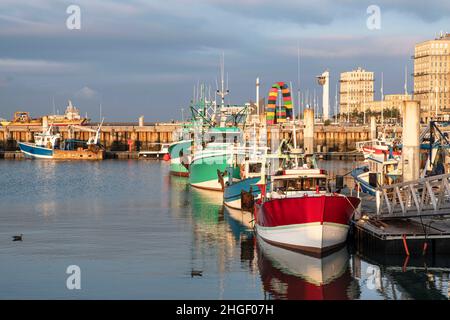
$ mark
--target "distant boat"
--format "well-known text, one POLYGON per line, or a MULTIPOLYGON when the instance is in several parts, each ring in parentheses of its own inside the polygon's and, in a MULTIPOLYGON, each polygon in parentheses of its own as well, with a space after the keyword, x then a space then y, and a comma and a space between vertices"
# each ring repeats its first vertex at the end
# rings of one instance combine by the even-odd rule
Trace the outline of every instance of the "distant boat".
MULTIPOLYGON (((63 115, 46 115, 48 126, 58 126, 81 125, 85 125, 89 120, 89 119, 81 117, 78 109, 72 105, 72 103, 69 99, 68 105, 63 115)), ((36 118, 32 118, 29 112, 23 111, 18 111, 14 113, 14 117, 12 121, 3 120, 0 122, 4 127, 9 126, 41 126, 46 125, 42 122, 44 122, 44 117, 36 118)))
POLYGON ((62 115, 49 115, 47 116, 49 125, 58 126, 80 125, 84 125, 88 123, 90 119, 81 117, 79 109, 73 106, 73 105, 70 99, 69 101, 64 114, 62 115))
POLYGON ((385 161, 377 160, 380 159, 370 156, 366 160, 369 164, 353 169, 351 175, 359 186, 362 192, 375 196, 377 187, 379 186, 392 184, 401 181, 402 173, 400 162, 395 159, 390 159, 385 161))
POLYGON ((363 153, 365 159, 366 161, 369 157, 380 161, 384 161, 389 158, 393 158, 398 159, 401 157, 401 145, 394 139, 379 138, 368 141, 356 142, 356 149, 363 153))
POLYGON ((99 143, 100 130, 102 125, 101 123, 97 130, 81 127, 82 130, 94 132, 94 136, 90 137, 88 141, 84 141, 72 139, 68 139, 61 142, 61 137, 59 133, 52 133, 53 129, 53 125, 49 127, 41 133, 34 134, 35 143, 22 142, 18 142, 20 150, 28 157, 36 159, 47 159, 70 160, 102 160, 104 157, 104 148, 99 143))

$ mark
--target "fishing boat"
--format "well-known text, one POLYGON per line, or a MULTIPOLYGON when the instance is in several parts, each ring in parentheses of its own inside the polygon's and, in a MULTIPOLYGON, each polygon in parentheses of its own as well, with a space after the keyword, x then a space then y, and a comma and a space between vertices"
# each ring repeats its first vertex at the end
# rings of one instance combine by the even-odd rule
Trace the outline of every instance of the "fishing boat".
POLYGON ((267 187, 264 176, 258 184, 262 191, 261 199, 256 202, 255 209, 255 226, 257 234, 265 241, 271 244, 293 250, 298 250, 313 255, 320 256, 341 246, 346 242, 350 221, 360 202, 358 198, 330 192, 327 182, 327 171, 320 169, 287 169, 280 175, 271 176, 270 189, 265 192, 267 187))
POLYGON ((241 163, 245 155, 245 151, 242 150, 239 141, 241 141, 242 131, 236 127, 214 127, 209 130, 204 137, 210 142, 204 142, 203 145, 198 146, 199 149, 195 151, 189 166, 189 181, 190 185, 197 188, 215 191, 222 191, 223 187, 217 176, 217 172, 224 172, 228 167, 232 167, 230 179, 240 179, 240 169, 237 164, 241 163))
POLYGON ((21 151, 27 156, 31 158, 48 159, 52 159, 54 154, 54 149, 59 147, 60 139, 61 137, 59 133, 52 133, 52 125, 45 130, 41 133, 34 134, 34 143, 18 142, 18 145, 21 151))
POLYGON ((356 145, 357 150, 363 153, 364 158, 366 161, 369 157, 376 160, 383 161, 388 158, 392 158, 399 159, 401 155, 400 147, 394 139, 390 139, 380 138, 381 139, 376 139, 368 141, 358 142, 356 145))
POLYGON ((189 177, 189 165, 192 159, 191 154, 191 150, 192 140, 180 140, 182 141, 177 141, 169 145, 168 152, 170 160, 170 173, 176 176, 189 177))
MULTIPOLYGON (((267 166, 266 161, 271 161, 271 163, 275 163, 273 160, 277 159, 278 167, 273 169, 275 175, 281 175, 287 172, 292 172, 292 169, 296 169, 300 172, 307 172, 303 170, 317 168, 317 163, 314 156, 295 153, 296 149, 292 149, 285 155, 281 154, 281 150, 287 142, 283 140, 280 145, 279 149, 275 154, 265 155, 261 158, 256 160, 246 160, 241 166, 241 180, 229 180, 224 183, 224 205, 232 209, 253 212, 253 202, 261 197, 261 190, 257 183, 261 180, 262 166, 267 166)), ((271 182, 269 178, 269 187, 271 182)))
POLYGON ((42 118, 35 119, 31 117, 29 112, 21 111, 16 111, 14 114, 13 120, 11 121, 4 120, 1 123, 3 127, 12 126, 42 126, 42 118))
POLYGON ((79 109, 73 106, 72 102, 69 99, 67 107, 63 115, 56 114, 48 115, 44 117, 36 118, 32 118, 29 112, 23 111, 18 111, 14 113, 13 121, 1 121, 2 126, 17 126, 21 127, 25 126, 34 127, 40 126, 39 127, 47 125, 56 127, 59 126, 84 125, 88 123, 89 119, 81 117, 80 114, 79 109))
POLYGON ((192 125, 185 125, 181 128, 180 128, 174 132, 174 142, 169 145, 168 151, 170 162, 170 174, 177 176, 188 177, 189 175, 189 165, 192 159, 191 148, 193 141, 191 138, 192 129, 192 125))
POLYGON ((95 135, 91 136, 88 141, 84 141, 72 139, 67 139, 61 142, 61 137, 59 133, 53 133, 53 126, 49 127, 42 132, 34 135, 35 143, 21 142, 17 142, 21 151, 27 157, 35 159, 73 160, 103 160, 105 152, 103 146, 99 144, 100 131, 102 124, 100 124, 97 130, 81 127, 83 130, 95 133, 95 135))
POLYGON ((402 172, 399 160, 391 159, 393 158, 383 161, 371 156, 367 158, 368 164, 354 169, 352 170, 351 175, 360 188, 362 192, 375 196, 377 187, 384 185, 389 185, 395 183, 401 182, 402 172))
MULTIPOLYGON (((293 126, 293 145, 287 140, 283 139, 277 149, 273 154, 267 154, 267 148, 255 146, 249 150, 251 153, 248 160, 241 164, 241 180, 236 181, 230 178, 224 185, 224 205, 233 210, 238 210, 244 213, 248 213, 253 214, 255 201, 261 198, 261 190, 258 185, 263 171, 262 168, 268 166, 272 167, 273 174, 279 175, 285 173, 286 169, 290 170, 295 168, 301 170, 316 168, 318 167, 314 155, 305 155, 301 150, 297 149, 295 126, 293 126)), ((269 189, 271 181, 269 179, 269 189)))

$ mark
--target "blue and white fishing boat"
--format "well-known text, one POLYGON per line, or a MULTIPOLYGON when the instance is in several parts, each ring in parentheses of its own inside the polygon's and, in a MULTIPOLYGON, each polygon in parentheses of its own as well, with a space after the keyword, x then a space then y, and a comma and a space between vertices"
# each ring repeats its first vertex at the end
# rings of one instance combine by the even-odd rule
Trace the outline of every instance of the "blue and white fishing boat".
POLYGON ((53 159, 54 149, 59 147, 60 139, 61 137, 59 133, 53 134, 52 131, 52 125, 45 130, 41 133, 36 133, 34 136, 34 143, 18 142, 19 147, 22 152, 27 156, 32 158, 45 159, 53 159))
POLYGON ((73 160, 101 160, 104 156, 104 148, 99 144, 100 131, 103 121, 97 129, 98 130, 79 126, 71 126, 81 130, 96 133, 86 141, 72 139, 68 139, 61 142, 61 135, 58 133, 53 133, 53 126, 48 127, 41 133, 36 133, 34 136, 34 143, 22 142, 18 142, 19 147, 26 157, 34 159, 50 159, 73 160))
POLYGON ((377 187, 383 185, 389 185, 400 181, 402 175, 402 171, 399 166, 400 162, 396 159, 389 159, 385 161, 382 161, 376 158, 369 156, 367 159, 368 164, 354 169, 351 173, 351 175, 354 179, 356 183, 360 188, 362 192, 375 196, 377 187))

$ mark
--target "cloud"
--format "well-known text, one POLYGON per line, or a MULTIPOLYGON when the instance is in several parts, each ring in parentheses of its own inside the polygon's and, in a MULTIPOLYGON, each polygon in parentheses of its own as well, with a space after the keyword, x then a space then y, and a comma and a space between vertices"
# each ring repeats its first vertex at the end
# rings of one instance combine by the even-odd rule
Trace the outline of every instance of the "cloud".
POLYGON ((95 98, 98 94, 98 92, 94 90, 87 86, 85 86, 74 94, 74 95, 76 98, 87 99, 91 99, 95 98))
POLYGON ((4 58, 0 58, 0 72, 7 73, 35 74, 57 74, 61 73, 72 72, 78 69, 79 65, 71 63, 41 60, 24 59, 4 58))
MULTIPOLYGON (((414 45, 420 41, 420 37, 414 36, 404 36, 400 37, 394 36, 361 36, 343 37, 338 35, 336 36, 322 36, 311 38, 303 38, 301 43, 306 44, 300 48, 301 57, 305 57, 319 59, 326 59, 364 57, 368 58, 373 57, 395 57, 408 57, 413 53, 414 45)), ((293 40, 277 46, 277 52, 288 57, 297 57, 298 53, 298 48, 293 40)))

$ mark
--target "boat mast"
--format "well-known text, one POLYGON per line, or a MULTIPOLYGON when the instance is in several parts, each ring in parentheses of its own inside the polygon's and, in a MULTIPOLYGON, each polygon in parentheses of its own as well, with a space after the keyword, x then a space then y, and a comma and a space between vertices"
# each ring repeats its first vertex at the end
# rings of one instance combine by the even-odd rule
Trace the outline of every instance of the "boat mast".
POLYGON ((225 74, 225 67, 224 56, 224 52, 222 52, 222 57, 220 65, 221 86, 220 90, 217 90, 217 95, 219 95, 221 99, 221 107, 223 108, 225 105, 225 96, 228 95, 229 91, 228 86, 228 73, 227 76, 227 86, 225 89, 225 78, 224 80, 225 74))
POLYGON ((256 110, 258 121, 259 122, 260 109, 259 100, 260 95, 259 91, 260 87, 259 77, 257 77, 256 80, 256 110))
MULTIPOLYGON (((298 48, 297 67, 297 94, 298 112, 299 114, 298 117, 300 123, 301 116, 301 112, 300 91, 300 46, 298 43, 298 48)), ((292 87, 291 88, 292 90, 292 87)), ((295 117, 294 118, 295 120, 295 117)))

